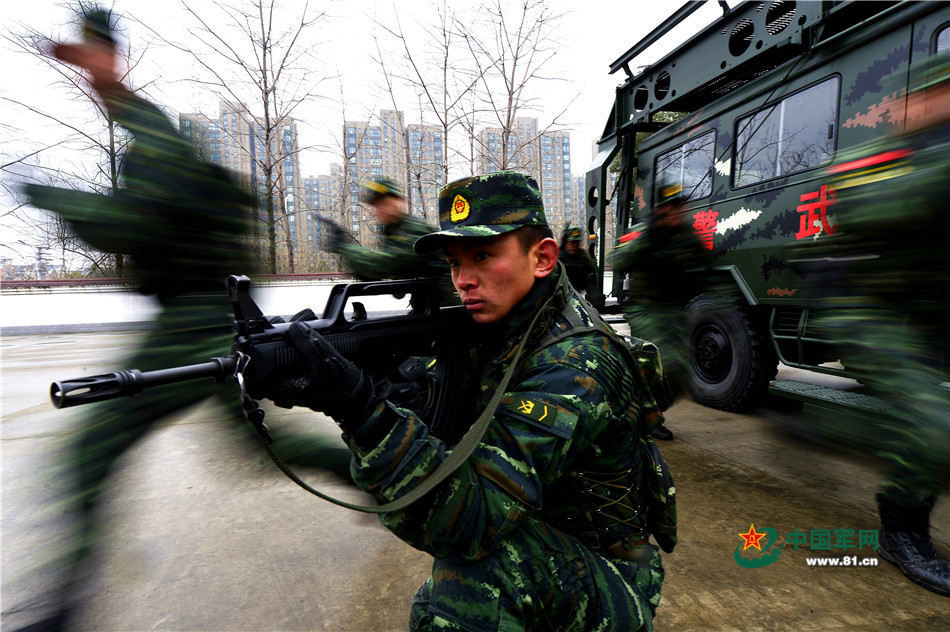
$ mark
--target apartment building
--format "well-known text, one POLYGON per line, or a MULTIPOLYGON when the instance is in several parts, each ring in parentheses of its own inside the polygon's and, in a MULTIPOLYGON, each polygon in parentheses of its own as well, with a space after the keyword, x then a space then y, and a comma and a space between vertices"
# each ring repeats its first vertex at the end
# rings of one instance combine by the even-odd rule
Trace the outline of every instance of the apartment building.
POLYGON ((201 113, 179 113, 179 127, 182 134, 193 141, 197 153, 205 159, 226 168, 242 185, 258 194, 259 199, 257 232, 261 242, 267 241, 269 229, 267 219, 268 195, 269 191, 275 218, 278 260, 285 262, 301 248, 308 247, 307 238, 309 230, 300 218, 303 202, 304 188, 299 175, 299 159, 296 121, 289 117, 267 124, 259 117, 254 116, 242 105, 221 101, 217 118, 211 118, 201 113))
POLYGON ((537 118, 519 117, 515 119, 515 127, 506 140, 501 128, 484 128, 478 134, 478 155, 477 162, 480 173, 489 173, 504 169, 520 171, 534 177, 537 181, 541 190, 548 222, 557 235, 567 225, 583 223, 584 207, 578 205, 571 170, 571 149, 570 132, 552 131, 540 132, 537 118))

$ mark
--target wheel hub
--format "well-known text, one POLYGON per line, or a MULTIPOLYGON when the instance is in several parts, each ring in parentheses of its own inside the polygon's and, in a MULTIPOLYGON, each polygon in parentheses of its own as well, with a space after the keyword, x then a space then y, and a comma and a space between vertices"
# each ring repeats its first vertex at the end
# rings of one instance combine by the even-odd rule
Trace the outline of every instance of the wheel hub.
POLYGON ((732 347, 728 337, 718 326, 707 324, 700 329, 696 334, 694 347, 695 351, 695 359, 694 364, 699 374, 709 382, 719 382, 727 375, 732 363, 732 347))

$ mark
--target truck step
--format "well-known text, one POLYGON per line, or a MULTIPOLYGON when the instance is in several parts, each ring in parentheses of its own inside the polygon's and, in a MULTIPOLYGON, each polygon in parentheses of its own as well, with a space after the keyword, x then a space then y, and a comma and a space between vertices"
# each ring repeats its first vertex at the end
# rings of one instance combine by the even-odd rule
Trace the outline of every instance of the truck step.
POLYGON ((822 408, 838 410, 861 411, 868 413, 887 416, 895 411, 893 407, 886 401, 874 396, 792 380, 775 380, 770 383, 769 394, 789 398, 822 408))

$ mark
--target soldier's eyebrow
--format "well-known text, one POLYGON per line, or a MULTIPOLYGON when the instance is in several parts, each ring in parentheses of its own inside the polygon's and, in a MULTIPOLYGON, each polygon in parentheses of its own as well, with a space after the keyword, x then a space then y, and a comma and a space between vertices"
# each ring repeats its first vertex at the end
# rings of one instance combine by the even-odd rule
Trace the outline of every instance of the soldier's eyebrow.
MULTIPOLYGON (((473 250, 490 246, 498 241, 504 234, 500 234, 489 237, 465 237, 457 239, 458 242, 467 242, 464 244, 452 244, 459 248, 452 252, 459 253, 469 252, 473 250)), ((453 253, 449 252, 450 245, 447 245, 442 249, 446 257, 452 257, 453 253)))

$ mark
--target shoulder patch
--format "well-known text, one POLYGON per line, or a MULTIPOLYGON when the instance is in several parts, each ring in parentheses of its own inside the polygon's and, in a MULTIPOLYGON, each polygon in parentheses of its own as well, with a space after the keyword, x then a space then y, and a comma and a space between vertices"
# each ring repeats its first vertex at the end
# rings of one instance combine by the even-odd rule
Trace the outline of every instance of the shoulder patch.
POLYGON ((537 427, 543 428, 555 435, 565 439, 571 438, 577 423, 578 413, 560 403, 554 404, 540 393, 526 393, 522 395, 507 395, 501 399, 498 412, 504 415, 516 418, 537 427))
POLYGON ((526 417, 548 426, 552 425, 553 421, 556 416, 556 412, 545 404, 528 399, 515 398, 515 405, 517 411, 526 417))

